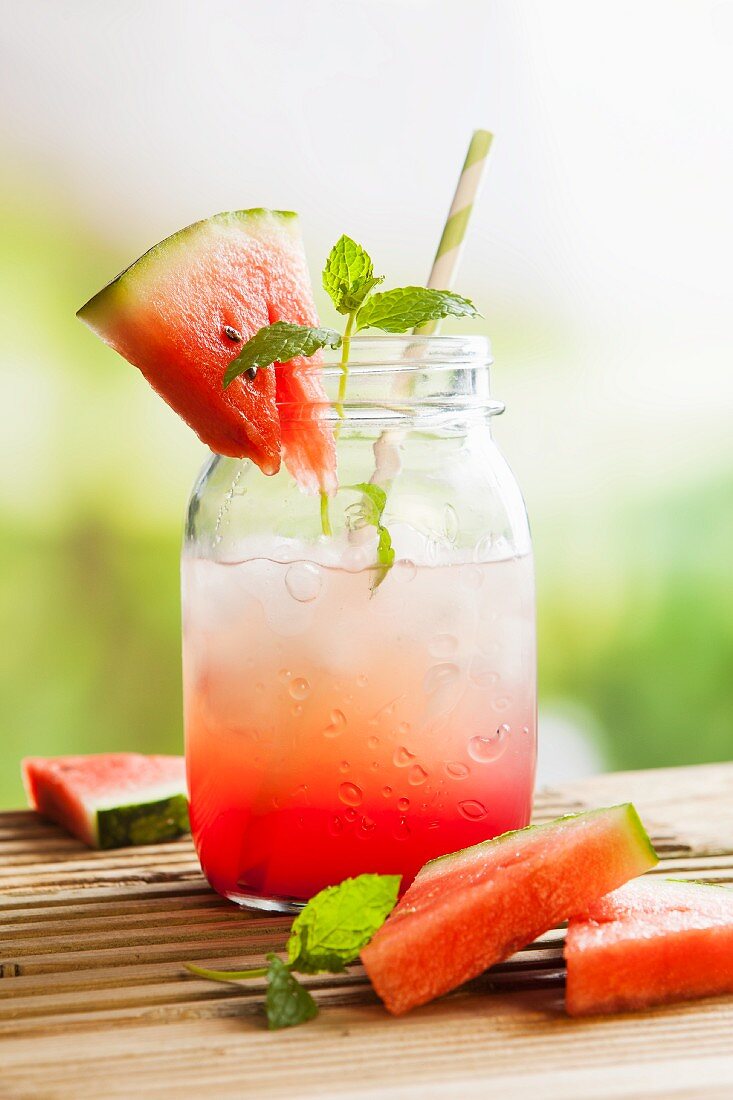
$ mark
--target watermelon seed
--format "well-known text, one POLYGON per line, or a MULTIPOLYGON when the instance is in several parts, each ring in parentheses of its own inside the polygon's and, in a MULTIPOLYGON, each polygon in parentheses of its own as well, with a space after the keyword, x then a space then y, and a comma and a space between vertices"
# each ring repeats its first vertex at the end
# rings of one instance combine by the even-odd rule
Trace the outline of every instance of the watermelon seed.
MULTIPOLYGON (((243 339, 242 334, 232 326, 226 325, 224 328, 224 332, 227 338, 235 342, 241 343, 243 339)), ((244 371, 244 375, 250 380, 254 380, 257 374, 257 367, 253 366, 244 371)))

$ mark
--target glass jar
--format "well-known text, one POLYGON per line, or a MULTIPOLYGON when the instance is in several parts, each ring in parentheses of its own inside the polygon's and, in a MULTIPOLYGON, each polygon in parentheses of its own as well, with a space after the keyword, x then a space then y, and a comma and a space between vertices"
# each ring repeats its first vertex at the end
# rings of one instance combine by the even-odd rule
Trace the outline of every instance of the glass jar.
POLYGON ((341 372, 332 358, 322 369, 329 406, 296 412, 330 418, 337 438, 339 488, 322 513, 320 498, 303 492, 285 467, 269 478, 250 462, 214 456, 207 462, 191 496, 182 562, 185 723, 192 831, 204 872, 215 890, 243 905, 291 912, 324 886, 363 872, 400 873, 405 888, 424 862, 529 822, 536 753, 536 678, 534 588, 529 529, 519 488, 491 436, 490 419, 504 408, 489 395, 490 347, 483 337, 354 338, 344 405, 337 400, 341 372))

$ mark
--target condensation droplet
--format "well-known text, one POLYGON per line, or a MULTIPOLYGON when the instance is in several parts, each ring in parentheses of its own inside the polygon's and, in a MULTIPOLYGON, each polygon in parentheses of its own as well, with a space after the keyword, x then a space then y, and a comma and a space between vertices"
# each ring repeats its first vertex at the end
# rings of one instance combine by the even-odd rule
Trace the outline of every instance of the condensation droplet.
POLYGON ((402 797, 398 799, 397 805, 399 810, 404 813, 409 809, 410 803, 410 799, 406 797, 402 797))
POLYGON ((349 822, 354 822, 357 818, 359 816, 357 810, 352 807, 348 807, 344 813, 344 818, 349 822))
POLYGON ((379 769, 379 764, 377 761, 373 761, 370 765, 370 769, 374 771, 379 769))
POLYGON ((501 756, 507 746, 507 737, 510 732, 510 727, 503 723, 496 731, 486 735, 478 735, 471 738, 468 743, 468 755, 478 763, 489 763, 501 756))
POLYGON ((469 679, 477 686, 483 689, 487 689, 498 683, 500 676, 492 667, 488 659, 481 656, 475 656, 471 663, 469 671, 469 679))
POLYGON ((303 603, 311 602, 317 598, 321 590, 323 581, 321 568, 317 564, 306 562, 297 562, 288 569, 285 576, 285 584, 291 596, 297 601, 303 603))
POLYGON ((469 768, 464 763, 452 761, 454 762, 447 762, 445 766, 446 771, 449 776, 454 779, 461 779, 466 778, 469 774, 469 768))
POLYGON ((393 762, 396 767, 407 767, 415 758, 415 754, 411 753, 408 749, 403 746, 399 746, 395 751, 393 757, 393 762))
POLYGON ((368 678, 365 674, 361 674, 357 676, 356 682, 358 687, 362 688, 368 685, 368 678))
POLYGON ((309 693, 310 689, 309 683, 306 678, 299 677, 292 681, 289 687, 289 692, 292 698, 299 700, 305 699, 309 693))
POLYGON ((401 735, 404 736, 409 733, 411 727, 409 722, 403 721, 398 724, 396 728, 396 732, 401 735))
POLYGON ((375 749, 380 744, 380 739, 376 735, 372 735, 367 739, 367 744, 370 749, 375 749))
POLYGON ((339 836, 343 831, 343 823, 339 816, 335 815, 330 819, 328 827, 329 834, 333 836, 339 836))
POLYGON ((303 708, 302 704, 298 703, 292 707, 292 714, 296 717, 301 716, 303 712, 303 708))
POLYGON ((278 673, 278 677, 281 682, 286 683, 290 680, 292 676, 292 672, 286 668, 282 668, 278 673))
POLYGON ((377 823, 366 815, 362 817, 360 825, 361 830, 367 833, 373 831, 377 823))
POLYGON ((417 567, 414 561, 410 559, 402 559, 396 563, 393 568, 393 572, 396 578, 403 583, 407 583, 413 580, 417 574, 417 567))
POLYGON ((335 709, 331 711, 329 725, 324 729, 323 733, 326 738, 332 739, 338 736, 343 730, 347 723, 346 717, 342 711, 335 709))
POLYGON ((395 827, 392 834, 395 840, 405 840, 409 838, 411 831, 404 818, 401 818, 395 827))
POLYGON ((454 507, 450 504, 446 504, 444 510, 444 531, 446 539, 449 543, 453 544, 457 541, 459 530, 459 522, 457 514, 454 507))
POLYGON ((474 591, 479 589, 483 582, 483 575, 480 569, 476 566, 467 566, 461 573, 460 579, 464 587, 474 591))
POLYGON ((426 694, 432 694, 442 688, 448 687, 456 681, 460 675, 460 669, 455 663, 442 663, 431 666, 425 675, 423 682, 423 689, 426 694))
POLYGON ((347 772, 350 768, 349 761, 343 760, 339 766, 339 770, 343 773, 347 772))
POLYGON ((428 646, 428 650, 431 655, 437 658, 446 659, 454 656, 458 649, 458 640, 454 635, 447 633, 442 633, 433 637, 428 646))
POLYGON ((418 786, 424 783, 428 777, 427 771, 419 765, 412 765, 408 774, 408 782, 413 786, 418 786))
POLYGON ((348 806, 354 807, 359 805, 362 801, 363 793, 360 787, 353 783, 349 782, 343 782, 339 788, 339 797, 342 802, 348 806))
POLYGON ((493 552, 493 535, 487 534, 482 537, 477 544, 474 553, 474 560, 477 562, 485 562, 491 560, 493 552))
POLYGON ((382 788, 382 795, 386 798, 390 797, 392 793, 392 789, 389 785, 382 788))
POLYGON ((479 820, 485 816, 487 812, 485 806, 481 803, 475 800, 464 800, 457 805, 460 812, 467 820, 474 821, 479 820))
POLYGON ((507 710, 511 705, 511 699, 507 696, 500 696, 493 700, 492 706, 495 711, 502 712, 507 710))

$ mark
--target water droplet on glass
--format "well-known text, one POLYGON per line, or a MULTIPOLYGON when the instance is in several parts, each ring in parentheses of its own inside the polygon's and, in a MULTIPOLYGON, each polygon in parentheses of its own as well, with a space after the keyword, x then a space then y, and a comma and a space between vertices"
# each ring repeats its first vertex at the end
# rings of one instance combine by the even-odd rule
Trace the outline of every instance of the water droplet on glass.
POLYGON ((356 784, 349 782, 343 782, 339 788, 339 798, 345 804, 353 807, 357 806, 361 803, 363 795, 362 790, 356 784))
POLYGON ((485 806, 481 803, 475 800, 464 800, 457 805, 460 812, 467 820, 474 821, 479 820, 485 816, 487 812, 485 806))
POLYGON ((368 685, 368 677, 363 674, 358 675, 356 680, 357 686, 362 688, 368 685))
POLYGON ((406 797, 402 797, 398 799, 397 804, 398 808, 401 812, 405 812, 409 809, 410 803, 410 799, 406 797))
POLYGON ((392 789, 389 785, 382 788, 382 795, 386 798, 390 797, 392 793, 392 789))
POLYGON ((403 736, 409 733, 410 729, 410 723, 403 721, 397 725, 396 730, 397 733, 403 736))
POLYGON ((407 767, 415 758, 415 754, 411 753, 408 749, 403 746, 399 746, 395 751, 393 757, 393 762, 396 767, 407 767))
POLYGON ((323 731, 324 736, 330 739, 337 737, 343 730, 347 723, 346 716, 338 708, 331 711, 329 724, 323 731))
POLYGON ((309 693, 310 687, 309 683, 305 678, 299 677, 292 681, 289 687, 289 692, 292 698, 299 700, 305 699, 309 693))
POLYGON ((483 575, 480 569, 476 566, 467 566, 461 573, 461 581, 464 587, 473 590, 477 590, 481 587, 483 580, 483 575))
POLYGON ((348 807, 344 813, 344 817, 348 822, 352 822, 356 820, 359 815, 356 809, 352 807, 348 807))
POLYGON ((363 816, 361 820, 360 826, 361 830, 366 833, 370 832, 375 829, 376 822, 372 819, 367 816, 363 816))
POLYGON ((329 834, 336 837, 343 832, 343 823, 338 815, 331 817, 328 827, 329 834))
POLYGON ((376 735, 372 735, 367 739, 367 744, 370 749, 374 749, 379 746, 380 740, 376 735))
POLYGON ((485 562, 491 560, 493 552, 493 535, 487 534, 480 539, 476 546, 474 553, 474 560, 478 562, 485 562))
POLYGON ((432 694, 440 689, 452 685, 460 677, 460 669, 455 663, 442 663, 431 666, 425 675, 423 682, 423 689, 426 694, 432 694))
POLYGON ((429 653, 434 657, 443 659, 453 657, 456 653, 458 649, 458 640, 454 635, 447 633, 442 633, 433 637, 428 646, 429 653))
POLYGON ((445 766, 446 771, 449 776, 454 779, 461 779, 466 778, 469 774, 469 767, 460 762, 447 762, 445 766))
POLYGON ((511 699, 507 696, 499 696, 493 701, 492 706, 494 710, 501 712, 506 711, 511 705, 511 699))
POLYGON ((350 768, 349 761, 343 760, 339 766, 339 770, 343 773, 347 772, 350 768))
POLYGON ((301 716, 303 712, 303 708, 302 704, 297 703, 292 708, 292 714, 296 717, 301 716))
POLYGON ((446 504, 444 511, 444 530, 445 536, 449 543, 454 544, 457 540, 459 529, 459 522, 457 514, 454 507, 450 504, 446 504))
POLYGON ((283 683, 288 683, 292 676, 292 672, 286 668, 282 668, 278 673, 278 679, 283 683))
POLYGON ((370 769, 374 771, 379 769, 379 764, 377 761, 373 761, 370 765, 370 769))
POLYGON ((470 680, 478 687, 484 689, 490 688, 498 682, 500 678, 499 674, 493 669, 490 662, 487 658, 480 656, 475 656, 470 665, 469 676, 470 680))
POLYGON ((397 840, 405 840, 409 838, 411 831, 404 818, 401 818, 393 831, 393 837, 397 840))
POLYGON ((496 731, 486 735, 478 735, 471 738, 468 743, 468 755, 478 763, 489 763, 501 756, 507 746, 507 736, 510 731, 510 727, 503 723, 496 731))
POLYGON ((424 783, 428 776, 427 771, 419 765, 413 765, 408 774, 408 782, 413 786, 418 786, 424 783))
POLYGON ((299 602, 304 603, 310 602, 316 599, 321 591, 323 580, 321 568, 317 564, 306 562, 297 562, 289 567, 285 576, 285 584, 291 596, 299 602))
POLYGON ((396 578, 403 583, 407 583, 413 580, 417 574, 417 567, 414 561, 410 559, 402 559, 396 563, 393 568, 393 572, 396 578))

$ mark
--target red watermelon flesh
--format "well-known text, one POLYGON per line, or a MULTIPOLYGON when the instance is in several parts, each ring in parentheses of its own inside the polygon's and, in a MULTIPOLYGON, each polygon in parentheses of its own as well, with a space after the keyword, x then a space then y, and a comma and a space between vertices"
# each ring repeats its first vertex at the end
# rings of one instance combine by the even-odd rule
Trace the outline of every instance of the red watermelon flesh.
POLYGON ((289 469, 305 489, 335 489, 335 447, 332 433, 321 413, 325 398, 317 360, 296 360, 291 364, 260 370, 252 381, 242 375, 225 390, 222 377, 241 346, 226 335, 227 326, 239 332, 245 341, 261 328, 279 319, 309 324, 317 318, 296 214, 257 209, 221 214, 187 227, 155 246, 81 308, 78 316, 114 349, 139 368, 151 385, 215 452, 235 458, 249 457, 268 475, 279 471, 282 449, 289 469), (277 400, 288 401, 282 426, 277 400), (307 415, 295 418, 293 408, 307 407, 307 415))
POLYGON ((657 858, 634 807, 628 804, 561 818, 546 824, 512 832, 426 864, 384 924, 360 954, 368 976, 390 1012, 399 1015, 453 989, 520 949, 594 900, 657 863, 657 858))
POLYGON ((92 847, 109 848, 171 839, 188 831, 187 793, 184 758, 180 756, 148 755, 133 753, 108 753, 47 758, 26 758, 22 763, 23 776, 31 806, 92 847))
POLYGON ((719 886, 652 878, 627 884, 592 903, 583 913, 570 919, 565 946, 567 969, 566 1009, 570 1015, 597 1014, 644 1008, 668 1002, 733 992, 733 892, 719 886))

